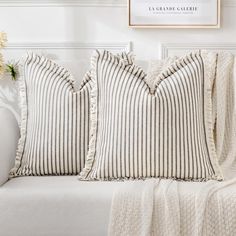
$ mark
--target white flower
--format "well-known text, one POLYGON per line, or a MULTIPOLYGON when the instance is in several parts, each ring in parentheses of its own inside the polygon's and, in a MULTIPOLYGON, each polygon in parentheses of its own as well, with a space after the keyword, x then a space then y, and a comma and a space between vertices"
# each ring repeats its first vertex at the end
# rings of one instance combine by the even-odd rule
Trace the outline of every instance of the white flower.
POLYGON ((4 74, 5 68, 5 67, 2 54, 0 52, 0 76, 4 74))
POLYGON ((2 54, 0 52, 0 77, 4 74, 5 68, 5 67, 2 54))
MULTIPOLYGON (((7 36, 5 32, 0 32, 0 49, 6 46, 7 38, 7 36)), ((4 63, 3 56, 0 51, 0 78, 1 78, 5 71, 5 67, 4 63)))
POLYGON ((4 32, 0 32, 0 48, 2 48, 6 46, 7 38, 7 34, 4 32))

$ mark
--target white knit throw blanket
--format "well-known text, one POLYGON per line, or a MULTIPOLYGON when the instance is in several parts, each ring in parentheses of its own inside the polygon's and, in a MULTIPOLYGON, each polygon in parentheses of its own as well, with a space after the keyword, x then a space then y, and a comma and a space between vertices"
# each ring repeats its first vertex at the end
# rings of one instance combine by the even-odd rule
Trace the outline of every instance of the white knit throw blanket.
POLYGON ((114 194, 111 208, 111 212, 109 228, 109 235, 114 236, 198 236, 204 235, 209 236, 236 235, 236 114, 235 99, 236 61, 234 56, 228 53, 216 53, 216 77, 214 78, 213 95, 213 120, 215 136, 216 150, 226 178, 224 182, 211 181, 200 183, 187 183, 170 180, 160 180, 154 179, 143 181, 125 182, 114 194), (235 189, 235 191, 230 190, 235 189))

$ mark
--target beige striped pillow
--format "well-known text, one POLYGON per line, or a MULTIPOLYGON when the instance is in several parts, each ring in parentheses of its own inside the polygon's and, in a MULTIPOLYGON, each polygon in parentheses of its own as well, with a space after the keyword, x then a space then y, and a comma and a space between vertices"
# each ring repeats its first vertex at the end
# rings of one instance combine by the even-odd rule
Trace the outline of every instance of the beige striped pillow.
POLYGON ((75 175, 79 173, 84 166, 87 150, 89 138, 89 95, 91 88, 91 81, 88 72, 85 77, 83 85, 79 91, 75 92, 73 84, 74 82, 69 72, 48 59, 42 56, 31 53, 26 59, 24 65, 20 91, 22 107, 21 128, 21 135, 18 146, 16 157, 15 167, 10 172, 10 177, 26 175, 75 175))
POLYGON ((205 63, 201 53, 193 53, 183 58, 178 60, 159 75, 153 92, 145 81, 146 75, 142 69, 134 65, 125 64, 117 57, 106 51, 97 52, 92 59, 92 78, 94 85, 91 94, 91 135, 88 154, 85 167, 80 175, 80 179, 87 180, 133 179, 155 177, 169 178, 187 180, 206 180, 210 179, 223 180, 216 156, 211 123, 211 86, 210 75, 215 74, 215 68, 209 63, 205 63))

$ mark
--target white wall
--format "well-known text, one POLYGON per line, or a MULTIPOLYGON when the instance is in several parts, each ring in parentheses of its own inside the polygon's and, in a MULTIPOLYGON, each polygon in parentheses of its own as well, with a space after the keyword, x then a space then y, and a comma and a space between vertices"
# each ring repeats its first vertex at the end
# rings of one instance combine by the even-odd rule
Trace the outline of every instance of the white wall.
POLYGON ((70 68, 78 79, 81 80, 82 75, 89 65, 89 57, 93 49, 97 47, 109 49, 113 51, 125 50, 129 50, 129 42, 131 42, 132 48, 140 63, 146 67, 146 60, 160 58, 169 55, 182 53, 187 50, 199 47, 204 48, 219 48, 236 51, 236 0, 222 0, 222 25, 221 29, 136 29, 128 28, 127 13, 126 3, 122 0, 37 0, 0 0, 0 30, 4 30, 8 33, 9 47, 5 52, 6 59, 18 58, 28 49, 38 49, 43 53, 57 60, 64 61, 79 61, 80 64, 70 63, 70 68))
POLYGON ((115 0, 111 1, 77 0, 69 1, 71 0, 42 0, 37 2, 36 0, 27 1, 21 0, 13 0, 4 1, 0 0, 0 29, 7 31, 9 38, 9 42, 17 42, 21 43, 28 42, 32 43, 35 42, 83 42, 89 43, 100 42, 98 43, 114 42, 118 43, 131 41, 135 52, 138 58, 143 60, 160 57, 161 50, 159 46, 163 43, 197 43, 201 42, 206 43, 236 43, 236 0, 230 1, 222 0, 222 29, 132 29, 127 27, 127 8, 123 1, 115 0))

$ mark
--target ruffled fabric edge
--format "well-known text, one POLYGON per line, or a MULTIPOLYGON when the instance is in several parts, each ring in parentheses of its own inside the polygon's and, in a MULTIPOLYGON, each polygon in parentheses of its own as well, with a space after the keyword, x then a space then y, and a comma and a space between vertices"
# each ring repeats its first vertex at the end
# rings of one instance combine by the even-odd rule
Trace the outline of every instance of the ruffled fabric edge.
MULTIPOLYGON (((135 54, 134 56, 133 52, 121 52, 116 55, 118 58, 124 62, 124 64, 129 65, 133 64, 135 60, 135 54)), ((80 85, 79 91, 80 90, 82 90, 85 85, 86 87, 86 84, 90 82, 92 77, 91 74, 91 70, 92 69, 88 70, 85 74, 83 79, 80 85)))
POLYGON ((23 61, 23 68, 21 68, 21 72, 20 73, 21 75, 19 79, 19 87, 18 87, 20 99, 19 98, 19 103, 21 111, 20 130, 20 136, 17 147, 16 153, 15 166, 11 169, 9 174, 9 178, 11 178, 24 175, 25 176, 27 174, 22 174, 23 170, 21 169, 23 156, 24 152, 25 144, 27 133, 28 109, 27 96, 27 88, 25 74, 25 70, 24 72, 25 67, 31 63, 34 63, 46 70, 51 70, 51 71, 67 81, 71 86, 74 91, 74 80, 69 71, 64 68, 65 67, 60 66, 46 57, 38 55, 32 52, 27 52, 26 56, 22 59, 23 61))

